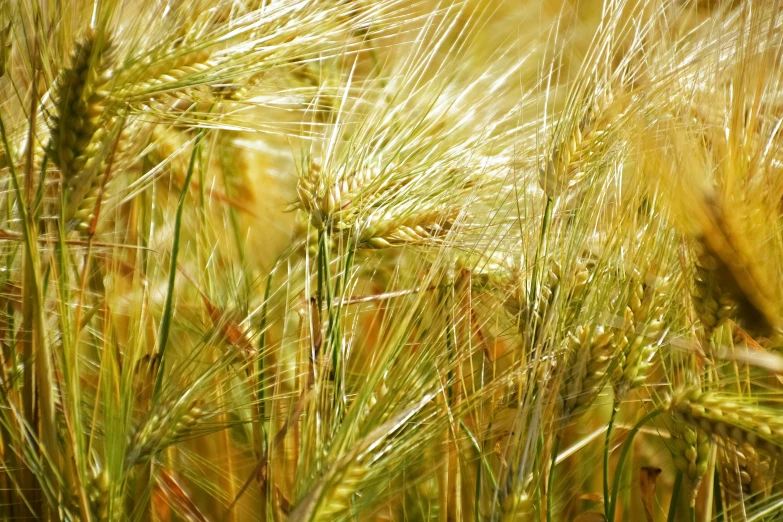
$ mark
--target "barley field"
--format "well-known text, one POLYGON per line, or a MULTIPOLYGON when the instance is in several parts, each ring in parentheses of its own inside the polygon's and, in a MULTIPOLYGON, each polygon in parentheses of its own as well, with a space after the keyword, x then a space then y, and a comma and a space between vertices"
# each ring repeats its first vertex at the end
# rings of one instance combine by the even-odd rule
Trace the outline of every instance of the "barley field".
POLYGON ((184 522, 476 521, 675 522, 783 521, 783 335, 783 0, 0 0, 0 520, 184 522))

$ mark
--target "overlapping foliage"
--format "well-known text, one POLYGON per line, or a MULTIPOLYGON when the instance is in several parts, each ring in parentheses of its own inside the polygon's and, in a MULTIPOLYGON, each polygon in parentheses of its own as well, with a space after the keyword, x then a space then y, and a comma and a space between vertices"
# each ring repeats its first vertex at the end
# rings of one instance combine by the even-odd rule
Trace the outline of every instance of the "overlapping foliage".
POLYGON ((607 0, 600 2, 337 0, 37 1, 0 4, 0 168, 4 196, 0 210, 0 516, 5 520, 494 520, 777 520, 783 508, 778 457, 783 446, 781 328, 783 297, 783 6, 780 1, 607 0))

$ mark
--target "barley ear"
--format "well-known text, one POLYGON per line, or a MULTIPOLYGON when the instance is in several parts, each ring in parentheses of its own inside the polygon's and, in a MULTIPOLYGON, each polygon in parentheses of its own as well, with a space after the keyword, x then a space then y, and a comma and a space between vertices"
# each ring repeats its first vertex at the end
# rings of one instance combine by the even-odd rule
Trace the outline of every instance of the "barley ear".
POLYGON ((592 330, 580 326, 575 333, 569 335, 569 345, 564 376, 558 396, 556 410, 556 416, 563 427, 583 414, 599 395, 606 381, 606 373, 610 363, 613 344, 611 331, 606 331, 599 326, 592 330))
POLYGON ((673 413, 670 432, 671 436, 669 448, 676 466, 687 481, 686 486, 689 493, 689 501, 691 506, 695 505, 697 493, 708 466, 710 449, 711 445, 709 435, 699 428, 690 425, 673 413))
POLYGON ((395 217, 389 216, 385 219, 367 223, 360 233, 358 245, 361 248, 377 249, 407 245, 422 244, 440 239, 447 235, 452 226, 455 216, 449 214, 449 209, 433 209, 403 217, 395 217))
POLYGON ((212 52, 208 49, 201 49, 196 51, 185 53, 155 61, 148 59, 144 60, 138 65, 127 70, 120 79, 120 83, 130 85, 125 94, 128 98, 153 98, 182 87, 182 83, 188 78, 204 74, 215 64, 210 60, 212 52))
POLYGON ((360 463, 351 463, 344 471, 333 480, 331 485, 324 491, 318 506, 311 520, 315 522, 327 522, 340 519, 346 515, 351 509, 351 499, 359 488, 367 473, 367 467, 360 463))
POLYGON ((725 442, 740 445, 749 444, 757 450, 774 456, 778 455, 783 447, 783 421, 775 410, 766 409, 752 403, 747 404, 736 401, 736 397, 701 392, 697 390, 690 390, 680 395, 672 404, 671 409, 679 419, 725 442))
POLYGON ((62 173, 64 200, 63 215, 70 229, 83 223, 95 202, 96 188, 102 186, 103 163, 112 128, 105 112, 108 95, 108 85, 112 75, 109 52, 110 44, 108 39, 99 38, 91 29, 76 45, 72 53, 69 67, 62 70, 55 81, 54 90, 55 112, 50 121, 51 139, 51 157, 62 173))
POLYGON ((87 490, 87 494, 93 519, 100 522, 107 521, 108 517, 109 503, 108 499, 109 495, 109 481, 107 472, 104 469, 91 475, 87 490))
POLYGON ((588 109, 578 122, 571 122, 556 130, 552 141, 551 150, 545 162, 544 167, 540 168, 538 180, 540 186, 546 195, 550 198, 556 197, 563 193, 571 185, 579 182, 584 175, 587 162, 594 155, 605 145, 608 122, 600 116, 606 111, 609 101, 606 96, 601 96, 599 103, 588 109))
MULTIPOLYGON (((519 322, 520 334, 533 336, 535 341, 543 321, 555 310, 554 304, 560 293, 567 292, 562 298, 570 303, 574 302, 583 294, 591 274, 589 263, 583 260, 578 260, 565 272, 560 263, 556 261, 552 263, 544 277, 544 281, 536 295, 535 302, 530 302, 523 283, 518 280, 504 301, 504 307, 511 315, 518 316, 524 313, 519 322)), ((573 307, 566 309, 566 316, 563 320, 568 321, 572 318, 573 307)))
POLYGON ((749 443, 740 446, 730 445, 720 448, 719 457, 721 484, 726 492, 736 500, 755 500, 766 497, 770 492, 772 481, 772 474, 770 458, 760 455, 749 443))
POLYGON ((615 408, 623 401, 628 392, 638 387, 646 380, 651 364, 650 360, 664 331, 662 300, 669 287, 668 281, 662 280, 653 285, 642 283, 638 274, 630 280, 631 291, 623 316, 623 327, 616 331, 614 340, 618 353, 618 360, 613 381, 615 408))
POLYGON ((704 252, 699 257, 698 261, 695 265, 694 290, 692 297, 695 310, 702 324, 705 338, 710 340, 714 332, 730 319, 735 317, 737 309, 735 302, 727 291, 722 287, 718 273, 719 265, 715 257, 704 252))
POLYGON ((753 335, 770 336, 777 334, 780 330, 780 314, 776 297, 776 286, 771 281, 763 261, 757 253, 759 247, 754 247, 743 233, 737 231, 743 225, 738 223, 737 212, 725 202, 721 202, 717 198, 707 196, 706 203, 709 218, 705 220, 700 240, 703 248, 703 253, 711 257, 713 274, 719 283, 721 290, 727 293, 736 306, 736 316, 740 324, 753 335))
POLYGON ((514 494, 512 493, 505 498, 502 504, 502 510, 503 514, 501 520, 503 522, 510 522, 518 520, 526 520, 530 517, 534 517, 535 509, 533 499, 526 494, 514 494))
POLYGON ((209 415, 200 406, 197 401, 192 401, 186 405, 180 405, 175 402, 171 402, 159 408, 151 414, 133 434, 131 448, 128 459, 129 465, 149 459, 168 446, 175 443, 183 437, 188 435, 198 423, 204 420, 209 415))

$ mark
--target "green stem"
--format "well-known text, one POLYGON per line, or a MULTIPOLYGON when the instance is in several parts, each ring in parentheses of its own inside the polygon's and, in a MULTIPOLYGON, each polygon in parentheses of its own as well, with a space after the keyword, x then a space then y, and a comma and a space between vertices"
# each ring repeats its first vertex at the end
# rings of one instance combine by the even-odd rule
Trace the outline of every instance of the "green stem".
POLYGON ((474 499, 474 520, 481 520, 480 515, 480 506, 481 490, 482 472, 481 463, 477 462, 476 467, 476 485, 474 499))
POLYGON ((551 221, 554 200, 548 197, 546 202, 541 231, 535 259, 536 262, 533 268, 531 285, 533 285, 533 297, 534 299, 538 286, 538 282, 537 278, 539 270, 539 266, 538 263, 545 250, 545 246, 549 225, 551 221))
POLYGON ((449 366, 447 374, 447 380, 448 384, 447 391, 447 395, 450 409, 454 406, 453 400, 454 388, 453 390, 454 374, 455 348, 453 345, 453 336, 454 332, 453 328, 454 320, 452 308, 451 292, 453 291, 453 286, 448 286, 443 289, 443 301, 446 312, 445 339, 446 343, 446 351, 449 362, 449 366))
POLYGON ((664 411, 661 409, 656 409, 644 416, 630 431, 625 442, 624 442, 615 472, 615 478, 613 485, 609 506, 609 510, 606 516, 607 520, 611 522, 615 519, 616 502, 619 491, 621 472, 624 467, 625 461, 632 445, 633 440, 636 434, 641 428, 645 424, 652 419, 664 411))
POLYGON ((606 434, 603 461, 603 485, 604 507, 604 513, 608 515, 610 506, 609 503, 609 460, 611 437, 612 428, 618 411, 617 407, 613 407, 608 425, 606 434))
MULTIPOLYGON (((25 421, 34 424, 34 378, 39 382, 37 387, 41 440, 44 459, 48 461, 44 469, 46 479, 53 488, 53 499, 57 497, 57 478, 56 473, 59 469, 59 448, 57 439, 54 400, 51 384, 55 382, 50 347, 46 340, 42 284, 40 274, 41 261, 37 241, 37 229, 35 221, 28 208, 14 164, 12 149, 9 144, 6 131, 2 117, 0 117, 0 135, 8 159, 8 167, 19 212, 25 248, 24 269, 23 310, 23 355, 25 363, 23 379, 23 414, 25 421)), ((41 487, 32 474, 27 474, 25 487, 30 493, 32 501, 37 502, 37 495, 43 494, 41 487)), ((47 519, 49 507, 46 499, 41 498, 41 518, 47 519)), ((28 156, 26 182, 29 195, 32 182, 30 173, 31 161, 28 156)), ((28 137, 30 148, 34 138, 31 125, 28 137)))
MULTIPOLYGON (((539 242, 536 253, 531 280, 531 305, 530 309, 534 311, 540 287, 539 276, 539 268, 541 260, 545 252, 549 226, 551 221, 554 203, 553 198, 547 197, 542 224, 539 242)), ((533 329, 536 333, 540 325, 534 323, 533 329)), ((528 317, 528 321, 533 318, 528 317)), ((533 334, 537 337, 537 333, 533 334)))
POLYGON ((346 297, 345 292, 348 286, 348 282, 350 275, 350 271, 353 265, 355 250, 353 243, 349 241, 347 247, 347 251, 344 269, 342 275, 338 274, 335 284, 334 296, 338 296, 337 301, 333 309, 330 302, 329 326, 328 326, 330 341, 332 348, 332 362, 335 374, 334 389, 335 419, 342 420, 342 407, 345 401, 343 395, 343 373, 344 371, 340 348, 341 325, 340 320, 342 312, 342 304, 346 297))
POLYGON ((274 276, 277 269, 277 264, 270 273, 267 279, 259 326, 260 330, 259 343, 258 341, 259 353, 257 371, 256 396, 259 403, 259 411, 263 411, 264 391, 263 384, 265 368, 265 358, 264 354, 266 347, 266 333, 268 321, 268 307, 274 276))
MULTIPOLYGON (((534 498, 539 499, 536 503, 536 519, 539 520, 545 516, 543 511, 547 510, 544 487, 544 480, 536 480, 535 485, 534 498)), ((540 463, 542 459, 545 435, 542 431, 537 438, 532 469, 537 470, 544 467, 540 463)), ((518 482, 524 480, 521 474, 516 474, 509 473, 507 476, 508 490, 514 493, 514 482, 515 474, 518 482)))
POLYGON ((331 301, 332 297, 331 288, 330 262, 328 248, 328 233, 324 230, 320 230, 318 236, 319 245, 318 256, 318 289, 319 311, 323 308, 325 299, 327 308, 331 310, 331 301))
POLYGON ((558 433, 556 436, 553 444, 551 462, 548 479, 547 480, 547 488, 546 495, 547 499, 546 506, 546 521, 551 522, 553 509, 552 500, 552 494, 554 474, 561 437, 558 433))
POLYGON ((478 472, 477 479, 480 478, 480 475, 482 468, 487 475, 493 489, 497 489, 498 485, 497 480, 489 463, 483 453, 481 446, 473 433, 463 420, 459 420, 460 428, 467 434, 469 440, 478 454, 480 462, 478 468, 478 472))
MULTIPOLYGON (((266 422, 265 389, 266 334, 268 319, 268 306, 272 287, 278 264, 276 264, 269 274, 267 279, 262 308, 260 323, 259 349, 257 359, 257 370, 255 380, 257 406, 254 410, 257 416, 257 428, 253 429, 258 439, 256 445, 259 459, 263 455, 268 454, 268 434, 266 422)), ((268 481, 264 481, 261 487, 261 520, 266 521, 267 517, 269 496, 267 487, 268 481)))
POLYGON ((720 480, 717 465, 714 469, 713 490, 713 494, 714 498, 716 514, 716 521, 721 522, 725 520, 724 510, 722 501, 722 497, 720 485, 720 480))
POLYGON ((169 272, 167 291, 159 333, 159 341, 158 345, 159 363, 153 395, 153 400, 159 396, 162 386, 165 361, 165 352, 167 345, 173 313, 173 301, 177 269, 177 261, 180 245, 182 224, 185 204, 195 168, 195 164, 200 148, 200 143, 204 136, 205 132, 202 128, 196 136, 186 176, 177 206, 169 272))
POLYGON ((674 522, 676 518, 677 507, 679 498, 679 494, 681 489, 681 485, 683 480, 683 475, 681 471, 678 471, 675 480, 673 487, 669 510, 667 518, 667 522, 674 522))

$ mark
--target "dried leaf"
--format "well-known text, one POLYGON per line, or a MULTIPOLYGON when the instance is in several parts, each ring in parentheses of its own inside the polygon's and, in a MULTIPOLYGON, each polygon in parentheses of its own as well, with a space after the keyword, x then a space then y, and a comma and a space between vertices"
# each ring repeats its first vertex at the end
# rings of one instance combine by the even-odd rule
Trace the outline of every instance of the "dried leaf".
POLYGON ((207 522, 207 519, 193 501, 191 497, 186 491, 171 471, 165 468, 158 469, 157 480, 158 490, 167 505, 173 508, 179 514, 189 520, 200 522, 207 522))
POLYGON ((720 358, 726 360, 733 360, 745 364, 758 367, 779 375, 783 374, 783 357, 775 353, 758 350, 752 350, 739 348, 735 347, 732 351, 726 350, 722 350, 716 355, 720 358))
POLYGON ((640 487, 642 499, 644 505, 646 518, 648 522, 654 522, 655 491, 658 478, 662 471, 660 468, 646 466, 641 468, 640 477, 640 487))
POLYGON ((602 495, 598 493, 587 493, 582 495, 578 498, 581 500, 585 500, 593 502, 603 502, 603 495, 602 495))

